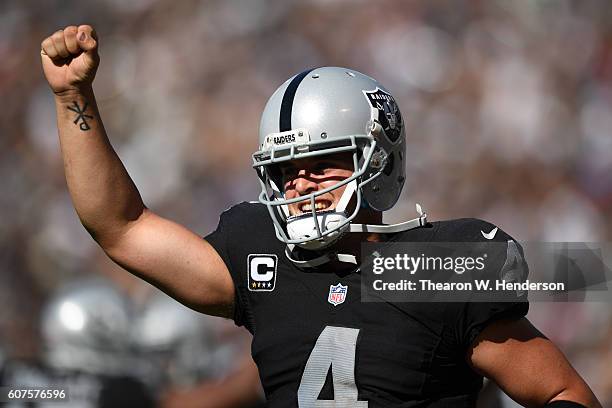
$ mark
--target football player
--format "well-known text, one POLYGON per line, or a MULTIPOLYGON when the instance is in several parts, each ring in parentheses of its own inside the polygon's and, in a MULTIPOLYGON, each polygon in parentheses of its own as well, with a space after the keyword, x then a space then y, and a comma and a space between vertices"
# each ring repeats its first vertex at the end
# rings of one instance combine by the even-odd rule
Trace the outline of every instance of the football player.
POLYGON ((15 359, 9 364, 2 385, 16 387, 53 387, 66 390, 69 398, 65 401, 44 401, 30 402, 12 401, 8 407, 56 407, 61 408, 154 407, 153 396, 141 380, 131 373, 137 361, 130 343, 130 307, 124 296, 105 281, 97 279, 86 279, 72 282, 62 288, 49 299, 42 312, 40 330, 42 345, 41 361, 15 359))
MULTIPOLYGON (((108 140, 95 101, 92 84, 98 64, 98 38, 91 26, 69 26, 43 40, 41 54, 44 73, 55 96, 59 133, 68 187, 81 222, 109 257, 129 271, 149 281, 183 303, 204 313, 231 318, 253 334, 252 351, 270 407, 473 407, 484 376, 492 379, 515 400, 526 406, 569 407, 600 407, 592 392, 556 347, 526 320, 527 304, 518 294, 514 301, 494 303, 426 303, 362 302, 360 292, 360 243, 365 242, 480 242, 487 239, 506 245, 515 262, 522 252, 511 237, 486 222, 472 219, 429 223, 421 210, 417 219, 390 226, 382 224, 382 212, 397 203, 404 181, 405 135, 403 118, 393 97, 380 83, 354 70, 328 67, 305 71, 287 80, 270 98, 262 116, 258 149, 252 159, 263 189, 257 203, 240 203, 222 214, 218 228, 204 239, 148 209, 108 140)), ((503 273, 507 260, 503 256, 488 264, 491 273, 503 273)))
POLYGON ((154 289, 136 307, 138 312, 135 316, 132 332, 135 347, 143 364, 139 368, 140 376, 150 388, 158 394, 158 407, 163 408, 239 408, 254 408, 260 406, 262 393, 257 369, 247 352, 244 333, 238 331, 228 321, 203 315, 189 309, 162 293, 154 289))
POLYGON ((13 368, 12 384, 44 384, 53 384, 70 389, 70 407, 145 407, 149 406, 172 407, 254 407, 259 394, 257 372, 243 357, 244 344, 237 341, 234 331, 223 333, 223 321, 196 313, 156 290, 150 291, 144 303, 136 305, 108 280, 96 278, 74 281, 62 287, 47 303, 42 313, 41 332, 44 348, 43 358, 44 366, 40 371, 41 377, 28 380, 22 372, 36 372, 32 367, 13 368), (240 394, 221 388, 224 383, 243 388, 245 393, 240 394), (193 395, 206 396, 206 402, 194 400, 193 395), (215 391, 215 398, 207 396, 215 391), (235 375, 239 367, 243 372, 235 375))

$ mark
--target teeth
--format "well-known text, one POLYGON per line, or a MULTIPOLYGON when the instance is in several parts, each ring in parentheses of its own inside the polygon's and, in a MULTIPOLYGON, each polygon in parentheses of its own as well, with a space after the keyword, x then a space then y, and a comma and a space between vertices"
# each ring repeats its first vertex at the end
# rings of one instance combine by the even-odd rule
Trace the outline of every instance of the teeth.
MULTIPOLYGON (((315 210, 322 210, 327 208, 329 206, 328 205, 322 202, 316 202, 315 205, 315 210)), ((312 211, 312 207, 310 203, 309 203, 301 206, 302 213, 303 212, 305 212, 312 211)))

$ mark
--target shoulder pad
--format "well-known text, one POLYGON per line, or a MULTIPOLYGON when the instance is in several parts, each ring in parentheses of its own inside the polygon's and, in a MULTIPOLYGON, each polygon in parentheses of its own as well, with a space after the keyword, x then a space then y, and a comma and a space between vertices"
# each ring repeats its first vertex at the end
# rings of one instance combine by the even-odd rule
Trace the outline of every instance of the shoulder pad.
POLYGON ((481 219, 471 218, 462 218, 451 220, 436 222, 438 228, 437 237, 439 241, 458 242, 506 242, 514 239, 497 226, 481 219))

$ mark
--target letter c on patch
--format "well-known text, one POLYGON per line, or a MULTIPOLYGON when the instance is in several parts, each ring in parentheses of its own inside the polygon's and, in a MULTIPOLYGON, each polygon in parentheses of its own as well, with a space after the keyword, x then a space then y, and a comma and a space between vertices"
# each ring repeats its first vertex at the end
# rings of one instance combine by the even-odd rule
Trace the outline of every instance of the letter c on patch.
POLYGON ((275 260, 270 257, 253 257, 250 262, 250 268, 251 278, 255 281, 262 282, 266 282, 272 280, 274 275, 275 267, 275 260))

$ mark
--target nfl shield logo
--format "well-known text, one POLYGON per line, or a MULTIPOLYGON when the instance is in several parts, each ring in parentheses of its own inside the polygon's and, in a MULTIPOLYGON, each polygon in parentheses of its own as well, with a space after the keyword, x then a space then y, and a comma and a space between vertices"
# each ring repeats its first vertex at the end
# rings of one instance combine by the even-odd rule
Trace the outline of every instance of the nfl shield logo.
POLYGON ((340 283, 336 285, 330 285, 330 289, 328 297, 328 302, 333 305, 336 306, 343 303, 345 301, 348 288, 348 286, 345 286, 340 283))

